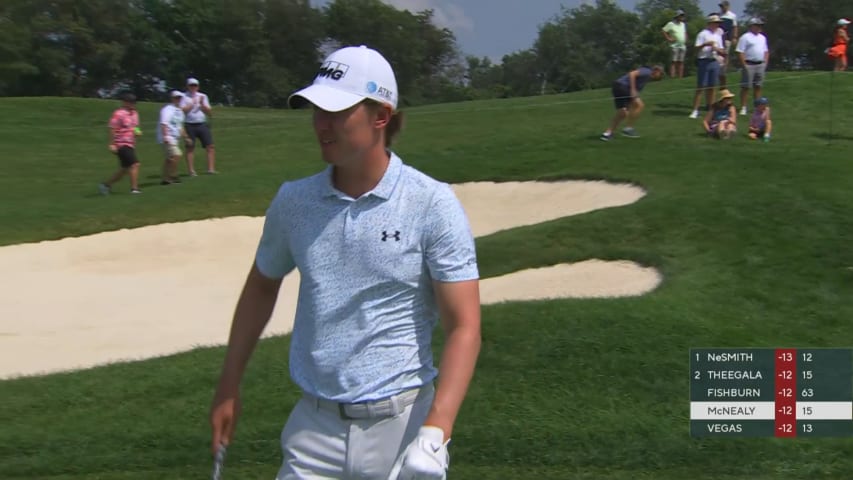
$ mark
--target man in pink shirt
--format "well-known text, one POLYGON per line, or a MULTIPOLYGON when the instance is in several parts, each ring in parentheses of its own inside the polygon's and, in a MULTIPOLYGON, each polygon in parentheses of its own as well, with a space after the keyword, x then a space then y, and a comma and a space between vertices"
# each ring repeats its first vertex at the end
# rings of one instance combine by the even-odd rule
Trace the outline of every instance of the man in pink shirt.
POLYGON ((130 174, 131 194, 137 194, 141 193, 138 187, 138 175, 139 163, 135 151, 135 137, 142 133, 139 127, 139 117, 135 107, 136 99, 132 93, 126 93, 121 96, 122 106, 114 112, 109 122, 111 133, 111 142, 109 146, 110 151, 118 157, 120 168, 106 181, 98 185, 99 192, 104 195, 111 194, 111 186, 126 174, 130 174))

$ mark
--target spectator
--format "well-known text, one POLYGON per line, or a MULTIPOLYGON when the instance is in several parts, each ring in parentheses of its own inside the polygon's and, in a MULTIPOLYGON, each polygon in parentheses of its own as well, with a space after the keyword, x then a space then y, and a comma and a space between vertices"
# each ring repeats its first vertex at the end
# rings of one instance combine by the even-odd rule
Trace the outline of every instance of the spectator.
POLYGON ((749 91, 752 87, 754 100, 761 97, 762 85, 769 60, 769 51, 766 37, 761 31, 763 27, 763 20, 753 17, 748 21, 749 31, 740 37, 736 48, 742 67, 740 114, 747 115, 746 101, 749 91))
POLYGON ((626 127, 621 131, 624 136, 635 138, 639 136, 633 128, 634 123, 644 108, 644 104, 638 95, 650 80, 660 80, 664 73, 664 67, 660 65, 655 65, 651 67, 640 67, 618 78, 612 85, 612 93, 617 111, 609 127, 600 137, 604 142, 612 139, 613 132, 623 120, 627 118, 626 127))
POLYGON ((675 78, 683 78, 684 70, 684 63, 686 52, 686 43, 688 39, 686 28, 685 18, 686 14, 683 10, 679 9, 673 19, 664 26, 662 30, 664 36, 669 43, 672 51, 672 58, 670 66, 670 77, 675 78))
POLYGON ((117 156, 119 163, 119 169, 107 180, 98 185, 99 192, 103 195, 109 195, 113 184, 128 174, 130 179, 131 194, 137 194, 141 193, 138 187, 138 176, 139 162, 136 155, 135 148, 136 137, 142 133, 139 127, 139 117, 136 108, 136 97, 131 93, 126 93, 121 96, 122 106, 113 113, 109 122, 112 138, 109 147, 110 151, 117 156))
POLYGON ((729 57, 732 51, 732 47, 735 40, 739 38, 739 31, 737 19, 737 15, 731 10, 729 0, 724 0, 718 4, 721 10, 719 15, 721 20, 721 27, 723 31, 723 35, 725 54, 719 60, 721 64, 720 75, 720 88, 723 89, 727 88, 727 70, 729 66, 729 57))
POLYGON ((736 96, 727 89, 721 89, 719 95, 720 97, 718 101, 712 105, 703 122, 706 133, 710 136, 720 139, 730 139, 736 132, 736 113, 734 105, 731 99, 736 96))
POLYGON ((697 35, 694 45, 697 50, 697 86, 694 97, 693 108, 690 118, 698 118, 700 98, 704 92, 708 110, 714 99, 714 90, 718 83, 720 66, 716 56, 725 54, 723 39, 719 28, 721 21, 720 17, 714 13, 707 17, 707 26, 697 35))
POLYGON ((189 176, 197 176, 194 167, 194 151, 197 138, 207 153, 207 174, 213 174, 218 173, 215 169, 215 149, 211 131, 207 119, 213 113, 207 95, 199 91, 199 81, 195 78, 188 78, 187 83, 187 90, 180 105, 186 116, 185 121, 185 127, 188 137, 186 145, 186 158, 189 176))
POLYGON ((827 50, 827 55, 835 61, 834 71, 845 71, 847 68, 847 49, 849 41, 849 37, 847 29, 849 24, 851 23, 849 19, 843 18, 837 21, 833 36, 833 46, 827 50))
POLYGON ((177 165, 182 155, 178 140, 186 140, 186 133, 184 127, 185 116, 180 104, 184 95, 180 92, 175 90, 170 93, 171 102, 163 107, 160 112, 157 136, 158 143, 162 144, 165 153, 161 185, 169 185, 181 182, 177 174, 177 165))
POLYGON ((765 96, 754 100, 754 110, 749 123, 748 135, 750 139, 756 139, 761 138, 766 142, 770 142, 772 127, 772 123, 770 111, 769 102, 765 96))

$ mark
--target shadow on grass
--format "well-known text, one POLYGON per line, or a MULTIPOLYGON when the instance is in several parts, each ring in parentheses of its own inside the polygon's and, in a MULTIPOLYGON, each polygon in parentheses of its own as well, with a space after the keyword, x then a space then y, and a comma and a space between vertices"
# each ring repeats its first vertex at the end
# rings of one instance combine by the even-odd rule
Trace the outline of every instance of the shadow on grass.
POLYGON ((831 134, 824 132, 820 132, 818 133, 814 133, 813 137, 823 140, 830 141, 840 140, 843 141, 853 141, 853 136, 849 135, 837 134, 831 134))
POLYGON ((683 108, 679 109, 671 109, 673 108, 661 109, 660 108, 652 110, 652 115, 657 116, 677 117, 681 117, 688 118, 689 114, 683 108))

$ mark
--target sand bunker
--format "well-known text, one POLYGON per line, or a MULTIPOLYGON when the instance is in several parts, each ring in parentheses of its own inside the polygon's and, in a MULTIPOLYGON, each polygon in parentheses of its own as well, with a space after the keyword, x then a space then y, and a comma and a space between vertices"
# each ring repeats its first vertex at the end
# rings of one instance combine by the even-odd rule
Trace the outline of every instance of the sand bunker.
MULTIPOLYGON (((0 306, 0 378, 88 367, 112 361, 140 359, 179 352, 198 346, 225 344, 236 299, 250 266, 263 224, 263 218, 234 217, 162 225, 0 248, 0 275, 4 286, 0 306)), ((632 204, 645 194, 639 187, 598 182, 546 182, 478 183, 461 184, 453 186, 469 216, 476 237, 510 228, 533 224, 599 209, 632 204)), ((661 282, 657 271, 628 262, 592 261, 528 270, 481 281, 483 304, 549 298, 638 296, 652 290, 661 282)), ((296 272, 285 278, 277 308, 264 336, 290 332, 299 280, 296 272)))

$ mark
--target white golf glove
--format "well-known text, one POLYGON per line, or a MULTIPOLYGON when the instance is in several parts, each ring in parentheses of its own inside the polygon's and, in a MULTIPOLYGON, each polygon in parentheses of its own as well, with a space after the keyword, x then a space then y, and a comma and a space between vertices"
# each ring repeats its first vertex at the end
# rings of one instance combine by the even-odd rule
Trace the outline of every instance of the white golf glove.
POLYGON ((389 480, 446 480, 446 474, 449 464, 449 455, 447 447, 450 440, 443 441, 444 433, 441 428, 430 426, 425 426, 420 428, 417 436, 407 447, 396 461, 389 476, 389 480))

